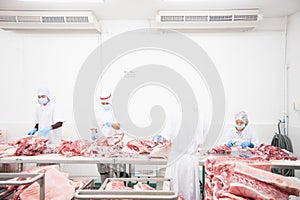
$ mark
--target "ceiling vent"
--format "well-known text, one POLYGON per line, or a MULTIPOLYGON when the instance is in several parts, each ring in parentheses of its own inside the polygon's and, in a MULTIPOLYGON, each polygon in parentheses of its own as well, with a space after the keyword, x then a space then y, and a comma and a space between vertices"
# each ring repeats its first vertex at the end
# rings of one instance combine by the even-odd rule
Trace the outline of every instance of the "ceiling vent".
POLYGON ((100 32, 99 22, 95 16, 92 11, 0 11, 0 28, 6 30, 94 30, 100 32))
POLYGON ((259 9, 252 9, 248 10, 225 10, 203 11, 159 11, 156 17, 156 22, 157 26, 161 28, 179 29, 201 29, 205 30, 222 29, 222 30, 229 29, 238 29, 249 30, 254 28, 258 25, 262 18, 262 14, 259 14, 259 9))

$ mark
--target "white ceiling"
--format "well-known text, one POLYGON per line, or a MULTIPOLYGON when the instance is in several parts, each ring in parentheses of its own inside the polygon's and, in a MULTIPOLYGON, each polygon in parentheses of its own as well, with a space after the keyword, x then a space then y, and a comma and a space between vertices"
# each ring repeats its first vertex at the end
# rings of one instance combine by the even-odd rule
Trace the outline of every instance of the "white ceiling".
POLYGON ((158 10, 196 10, 219 9, 244 9, 259 8, 264 17, 280 17, 290 15, 300 10, 300 0, 203 0, 193 1, 183 0, 180 2, 165 2, 162 0, 107 0, 103 3, 73 3, 57 2, 53 3, 49 2, 44 2, 32 1, 30 2, 14 0, 0 0, 0 10, 43 10, 48 9, 61 10, 93 10, 99 19, 123 19, 121 20, 132 19, 137 20, 154 19, 158 10))

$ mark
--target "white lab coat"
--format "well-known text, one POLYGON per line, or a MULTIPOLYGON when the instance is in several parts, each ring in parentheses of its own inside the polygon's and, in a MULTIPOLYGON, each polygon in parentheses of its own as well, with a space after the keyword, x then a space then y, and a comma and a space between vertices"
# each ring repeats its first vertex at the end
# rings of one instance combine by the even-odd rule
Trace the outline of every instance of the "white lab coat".
MULTIPOLYGON (((64 120, 62 116, 60 111, 55 104, 50 101, 45 106, 43 105, 39 105, 36 110, 36 123, 38 123, 38 127, 39 131, 43 130, 43 129, 52 125, 58 122, 64 122, 64 120)), ((55 145, 60 143, 62 136, 62 127, 55 129, 50 131, 48 135, 48 140, 49 144, 53 144, 55 145)))
POLYGON ((199 173, 199 163, 196 154, 198 147, 203 142, 204 138, 204 134, 203 121, 204 120, 200 119, 198 124, 197 133, 192 141, 192 143, 188 150, 182 154, 180 158, 173 164, 172 164, 167 168, 165 177, 167 178, 171 177, 173 179, 173 183, 174 191, 178 192, 182 194, 185 200, 200 200, 200 196, 199 173))
POLYGON ((117 133, 117 131, 111 127, 106 126, 105 124, 108 122, 117 123, 114 119, 113 115, 113 111, 112 108, 108 110, 104 110, 102 107, 99 114, 99 120, 98 125, 100 130, 100 134, 104 135, 103 136, 107 137, 115 133, 117 133))
POLYGON ((258 140, 256 136, 256 133, 248 126, 247 125, 241 133, 238 133, 235 127, 236 126, 233 126, 226 132, 225 137, 225 141, 226 145, 230 140, 234 145, 235 146, 239 146, 244 142, 250 142, 255 145, 254 146, 258 145, 258 140))

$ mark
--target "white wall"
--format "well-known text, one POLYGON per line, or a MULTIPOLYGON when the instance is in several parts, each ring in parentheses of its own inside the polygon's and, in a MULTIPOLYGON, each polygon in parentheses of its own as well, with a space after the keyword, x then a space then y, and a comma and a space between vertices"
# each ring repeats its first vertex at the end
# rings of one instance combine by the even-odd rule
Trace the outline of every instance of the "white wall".
MULTIPOLYGON (((35 93, 37 88, 41 85, 49 85, 54 96, 62 107, 67 121, 64 127, 64 139, 72 139, 76 138, 73 121, 72 110, 72 98, 74 83, 81 65, 87 57, 99 43, 116 34, 133 28, 150 26, 147 21, 105 21, 102 35, 96 34, 44 34, 0 32, 0 72, 1 76, 0 83, 1 100, 0 109, 0 127, 6 131, 8 139, 16 139, 27 133, 33 126, 34 109, 37 103, 35 93)), ((219 33, 210 34, 206 33, 194 33, 186 35, 201 45, 211 58, 218 69, 224 85, 226 98, 226 111, 225 130, 232 123, 235 113, 243 109, 249 113, 250 123, 260 136, 262 142, 269 143, 276 129, 276 121, 283 116, 283 88, 284 40, 284 33, 280 31, 258 31, 256 32, 219 33)), ((72 169, 75 174, 80 173, 80 169, 72 169)), ((94 166, 92 166, 91 174, 96 175, 94 166)), ((65 170, 71 170, 67 166, 65 170)))
MULTIPOLYGON (((289 133, 288 131, 289 136, 293 142, 294 153, 299 156, 300 152, 300 147, 299 149, 300 143, 300 111, 295 111, 293 107, 293 102, 300 102, 300 92, 299 88, 300 82, 300 53, 299 55, 300 40, 299 36, 300 32, 300 12, 298 12, 288 18, 287 51, 287 64, 289 68, 288 73, 289 80, 288 85, 288 93, 289 121, 289 133)), ((299 169, 298 172, 298 177, 300 177, 299 169)))

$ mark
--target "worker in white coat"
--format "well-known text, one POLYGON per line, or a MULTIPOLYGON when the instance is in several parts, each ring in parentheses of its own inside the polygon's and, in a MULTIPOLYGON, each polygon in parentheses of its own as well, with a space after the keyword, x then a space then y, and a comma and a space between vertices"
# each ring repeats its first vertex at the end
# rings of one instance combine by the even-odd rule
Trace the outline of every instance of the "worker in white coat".
MULTIPOLYGON (((173 181, 174 192, 175 191, 179 193, 183 196, 185 200, 200 200, 200 194, 199 171, 199 163, 198 158, 196 154, 199 147, 203 144, 205 131, 206 131, 202 117, 200 117, 196 131, 193 137, 189 139, 190 143, 187 150, 183 152, 180 152, 174 153, 179 155, 179 158, 175 162, 170 164, 167 168, 165 177, 167 178, 171 177, 173 181)), ((171 138, 172 146, 171 154, 174 150, 176 152, 176 145, 181 145, 181 141, 176 139, 176 143, 173 142, 175 138, 172 136, 171 138)), ((173 161, 169 158, 169 163, 173 161)), ((164 185, 165 189, 167 185, 164 185)), ((179 147, 178 149, 183 149, 179 147)))
POLYGON ((248 148, 246 147, 252 148, 258 144, 258 140, 257 140, 255 132, 248 127, 248 122, 249 124, 247 112, 243 111, 238 112, 235 117, 235 122, 234 126, 230 128, 230 129, 225 135, 226 144, 230 147, 235 147, 240 146, 243 148, 248 148))
MULTIPOLYGON (((106 137, 110 136, 115 133, 117 133, 122 130, 120 130, 120 124, 114 120, 113 114, 112 103, 112 96, 110 92, 107 96, 107 94, 101 95, 100 99, 101 101, 101 109, 99 115, 99 121, 98 126, 99 124, 100 133, 95 133, 92 135, 92 139, 94 140, 98 138, 100 136, 97 134, 101 134, 106 137)), ((110 168, 108 164, 102 164, 102 163, 97 165, 101 178, 101 180, 102 184, 105 180, 105 179, 109 177, 109 174, 110 168)), ((120 176, 123 177, 123 176, 128 177, 128 174, 123 172, 121 168, 120 170, 120 176)))
POLYGON ((50 92, 48 88, 40 88, 37 92, 37 97, 39 105, 36 109, 35 126, 28 134, 29 135, 33 135, 37 133, 38 136, 48 138, 48 143, 51 144, 56 145, 60 144, 61 139, 62 135, 62 126, 64 121, 60 111, 54 103, 50 95, 50 92))

